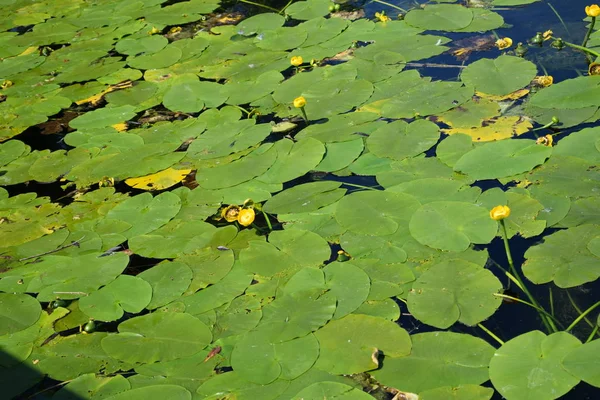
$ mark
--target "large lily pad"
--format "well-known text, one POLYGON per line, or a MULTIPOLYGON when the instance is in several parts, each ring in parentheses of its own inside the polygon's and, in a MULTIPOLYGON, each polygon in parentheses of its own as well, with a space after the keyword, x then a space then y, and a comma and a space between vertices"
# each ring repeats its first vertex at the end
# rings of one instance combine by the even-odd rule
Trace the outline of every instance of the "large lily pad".
POLYGON ((474 86, 477 91, 493 95, 506 95, 524 87, 535 77, 537 68, 533 63, 523 58, 512 56, 504 55, 494 59, 482 59, 471 64, 461 73, 461 80, 467 84, 474 86))
POLYGON ((491 316, 501 304, 501 299, 493 295, 502 290, 502 284, 490 271, 472 263, 462 260, 452 260, 440 263, 430 267, 414 282, 408 296, 408 306, 410 311, 416 318, 425 323, 443 329, 447 328, 457 321, 473 326, 491 316))
POLYGON ((580 340, 565 332, 558 332, 548 336, 539 331, 531 331, 507 342, 499 349, 495 353, 490 363, 490 377, 495 387, 504 397, 517 400, 534 398, 542 400, 550 400, 558 398, 570 391, 580 380, 568 372, 561 366, 561 361, 573 351, 581 346, 580 340))

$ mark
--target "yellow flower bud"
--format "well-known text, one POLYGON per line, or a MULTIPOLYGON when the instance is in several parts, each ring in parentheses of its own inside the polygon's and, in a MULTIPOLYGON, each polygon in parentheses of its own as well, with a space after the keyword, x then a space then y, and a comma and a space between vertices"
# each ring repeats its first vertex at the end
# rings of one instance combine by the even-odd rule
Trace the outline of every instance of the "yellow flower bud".
POLYGON ((533 81, 534 84, 541 87, 547 87, 553 84, 553 77, 551 76, 545 75, 543 76, 536 76, 533 81))
POLYGON ((231 205, 221 210, 221 217, 225 219, 228 222, 233 222, 237 220, 240 213, 240 207, 236 205, 231 205))
POLYGON ((498 39, 495 43, 499 50, 502 50, 511 47, 513 43, 512 39, 508 37, 504 37, 506 38, 498 39))
POLYGON ((600 15, 600 6, 597 5, 597 4, 593 4, 589 6, 587 6, 585 7, 585 11, 588 17, 596 17, 600 15))
POLYGON ((301 96, 294 99, 293 104, 295 108, 301 108, 305 107, 306 103, 306 99, 302 96, 301 96))
POLYGON ((552 135, 546 135, 541 137, 540 137, 536 140, 536 144, 538 144, 543 145, 548 147, 552 147, 553 143, 553 139, 552 135))
POLYGON ((297 67, 303 64, 303 58, 300 56, 292 56, 290 60, 291 65, 297 67))
POLYGON ((600 75, 600 63, 598 63, 594 62, 590 64, 588 69, 589 75, 600 75))
POLYGON ((244 226, 248 226, 252 224, 255 218, 255 213, 254 209, 250 208, 246 209, 242 209, 239 213, 237 217, 237 219, 240 225, 244 226))
POLYGON ((542 36, 543 40, 546 41, 552 39, 553 33, 553 31, 552 30, 548 30, 544 32, 542 36))
POLYGON ((509 207, 504 205, 500 205, 495 207, 490 211, 490 216, 492 220, 498 221, 502 220, 510 216, 511 211, 509 207))

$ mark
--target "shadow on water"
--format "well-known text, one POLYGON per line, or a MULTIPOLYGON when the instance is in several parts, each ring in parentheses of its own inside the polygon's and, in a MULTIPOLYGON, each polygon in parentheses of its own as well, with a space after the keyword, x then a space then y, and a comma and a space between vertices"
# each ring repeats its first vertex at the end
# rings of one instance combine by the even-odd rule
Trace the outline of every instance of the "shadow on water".
POLYGON ((24 361, 20 361, 4 351, 0 350, 0 400, 42 400, 52 398, 56 400, 82 400, 86 398, 75 393, 66 388, 63 383, 50 379, 45 376, 38 370, 28 365, 29 360, 24 361), (58 395, 55 394, 60 391, 58 395))

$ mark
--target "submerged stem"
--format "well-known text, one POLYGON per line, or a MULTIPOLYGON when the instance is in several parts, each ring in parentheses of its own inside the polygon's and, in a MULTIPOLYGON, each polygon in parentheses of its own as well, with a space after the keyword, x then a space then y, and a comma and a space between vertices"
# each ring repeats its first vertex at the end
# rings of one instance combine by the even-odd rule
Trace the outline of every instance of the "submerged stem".
POLYGON ((485 327, 480 323, 478 323, 477 326, 485 332, 491 337, 498 342, 501 346, 504 345, 504 341, 503 341, 497 336, 495 334, 485 327))
POLYGON ((261 209, 261 213, 262 213, 264 217, 266 222, 269 229, 269 231, 273 231, 272 225, 270 221, 269 215, 263 211, 261 209))
MULTIPOLYGON (((582 311, 576 303, 575 301, 568 290, 566 290, 567 296, 568 297, 571 304, 578 314, 582 314, 582 311)), ((586 317, 584 319, 587 324, 592 328, 596 325, 586 317)))
POLYGON ((393 4, 386 2, 382 0, 373 0, 370 2, 374 2, 385 5, 389 7, 394 8, 402 12, 406 13, 408 11, 406 10, 393 4))
POLYGON ((260 7, 273 11, 277 13, 280 13, 280 10, 274 8, 263 4, 258 3, 248 0, 239 0, 239 1, 255 6, 260 7))
MULTIPOLYGON (((502 228, 502 235, 504 243, 505 250, 511 273, 517 281, 521 290, 526 294, 532 304, 533 304, 538 308, 543 309, 529 291, 523 282, 514 265, 510 248, 506 226, 504 220, 499 220, 500 224, 502 228)), ((546 316, 547 312, 543 311, 545 312, 540 312, 540 316, 545 326, 549 333, 558 331, 554 322, 546 316)))
POLYGON ((586 310, 578 317, 567 327, 566 331, 570 331, 588 314, 600 305, 600 301, 598 302, 597 302, 586 310))

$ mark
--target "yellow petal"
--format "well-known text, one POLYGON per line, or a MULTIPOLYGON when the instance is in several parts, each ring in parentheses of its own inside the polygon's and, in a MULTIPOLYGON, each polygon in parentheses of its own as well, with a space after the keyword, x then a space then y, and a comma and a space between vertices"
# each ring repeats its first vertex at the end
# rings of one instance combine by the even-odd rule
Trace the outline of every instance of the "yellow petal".
POLYGON ((168 188, 182 181, 192 170, 190 169, 177 170, 169 167, 168 169, 152 174, 140 177, 126 179, 125 183, 130 186, 137 189, 154 191, 155 190, 160 190, 168 188))
POLYGON ((111 126, 120 132, 125 131, 128 129, 128 126, 126 122, 123 122, 111 125, 111 126))

